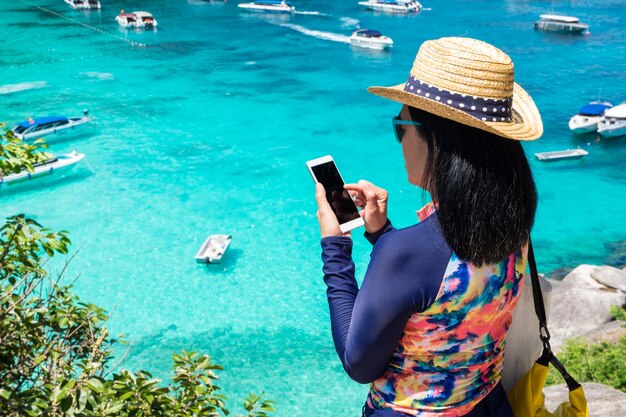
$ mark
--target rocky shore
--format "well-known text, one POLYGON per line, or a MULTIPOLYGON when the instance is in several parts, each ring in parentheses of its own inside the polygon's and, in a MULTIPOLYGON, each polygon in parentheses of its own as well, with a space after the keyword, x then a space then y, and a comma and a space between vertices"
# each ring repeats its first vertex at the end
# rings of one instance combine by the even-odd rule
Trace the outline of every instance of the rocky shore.
MULTIPOLYGON (((581 265, 573 270, 560 281, 548 279, 551 289, 549 296, 550 304, 548 315, 553 350, 557 352, 566 340, 575 337, 582 337, 594 343, 605 341, 616 343, 626 332, 626 322, 614 320, 609 311, 611 305, 625 306, 626 302, 626 268, 620 269, 608 266, 581 265)), ((596 383, 582 383, 589 405, 589 417, 626 417, 626 394, 609 386, 596 383)), ((547 410, 553 410, 562 402, 567 401, 568 393, 565 383, 544 388, 547 410)))

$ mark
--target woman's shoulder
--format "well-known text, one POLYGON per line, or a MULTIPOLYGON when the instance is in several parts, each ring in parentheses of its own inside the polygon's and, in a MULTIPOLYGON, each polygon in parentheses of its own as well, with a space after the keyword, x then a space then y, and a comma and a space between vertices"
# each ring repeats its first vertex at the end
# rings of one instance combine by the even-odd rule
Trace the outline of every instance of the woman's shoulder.
POLYGON ((446 242, 436 216, 432 214, 422 221, 416 224, 403 228, 395 229, 383 235, 376 244, 374 248, 387 252, 391 252, 396 256, 418 255, 421 257, 425 255, 444 255, 449 259, 452 253, 452 251, 446 242))

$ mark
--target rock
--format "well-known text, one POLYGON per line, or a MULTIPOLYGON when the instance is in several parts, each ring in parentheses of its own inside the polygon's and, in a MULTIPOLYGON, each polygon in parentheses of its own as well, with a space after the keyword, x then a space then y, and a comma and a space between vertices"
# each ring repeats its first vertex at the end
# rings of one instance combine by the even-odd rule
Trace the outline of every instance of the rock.
POLYGON ((622 336, 626 335, 626 322, 624 321, 615 320, 605 324, 581 335, 580 336, 593 343, 607 342, 616 344, 622 336))
POLYGON ((626 272, 614 267, 608 266, 603 266, 593 269, 591 272, 591 277, 601 284, 614 289, 617 289, 625 293, 626 293, 626 272))
MULTIPOLYGON (((622 417, 626 416, 626 394, 614 388, 602 384, 588 382, 590 383, 582 383, 583 389, 588 402, 589 413, 589 417, 622 417)), ((568 391, 565 383, 544 388, 545 402, 547 410, 553 411, 563 402, 568 401, 568 391)))
POLYGON ((626 293, 608 287, 600 283, 590 276, 596 266, 589 265, 581 265, 565 277, 561 283, 552 290, 551 301, 551 315, 548 323, 552 338, 551 343, 554 348, 558 348, 565 339, 581 335, 611 321, 612 317, 609 311, 611 305, 623 305, 626 301, 626 293))

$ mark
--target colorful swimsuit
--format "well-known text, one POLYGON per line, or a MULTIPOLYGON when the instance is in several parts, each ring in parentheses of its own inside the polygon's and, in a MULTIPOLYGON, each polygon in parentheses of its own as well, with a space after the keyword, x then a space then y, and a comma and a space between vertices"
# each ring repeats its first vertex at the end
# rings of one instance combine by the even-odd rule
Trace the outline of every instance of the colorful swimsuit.
POLYGON ((431 205, 420 210, 421 222, 408 228, 396 230, 388 223, 378 234, 365 236, 374 244, 371 260, 361 288, 357 288, 351 256, 352 240, 345 237, 329 237, 322 239, 324 270, 335 346, 347 373, 358 382, 371 384, 367 402, 371 408, 391 410, 424 417, 455 417, 467 414, 498 384, 501 374, 505 335, 511 322, 511 314, 521 292, 526 261, 525 248, 499 263, 477 267, 458 258, 446 243, 431 205))

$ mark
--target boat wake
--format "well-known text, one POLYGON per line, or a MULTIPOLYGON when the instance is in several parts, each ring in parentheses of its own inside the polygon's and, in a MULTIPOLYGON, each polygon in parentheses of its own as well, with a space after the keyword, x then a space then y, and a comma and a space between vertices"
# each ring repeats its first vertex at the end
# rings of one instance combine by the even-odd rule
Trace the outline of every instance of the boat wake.
POLYGON ((342 43, 350 43, 350 38, 347 36, 330 32, 326 32, 322 31, 312 30, 302 26, 293 24, 280 24, 280 26, 288 28, 297 31, 306 35, 314 37, 320 39, 325 40, 342 43))
POLYGON ((331 16, 328 14, 317 11, 296 11, 295 14, 304 15, 309 15, 326 16, 331 16))
POLYGON ((342 28, 358 28, 360 24, 360 20, 348 17, 343 17, 341 18, 340 19, 342 28))
POLYGON ((102 72, 88 71, 90 72, 82 72, 78 74, 81 75, 81 76, 94 79, 101 80, 112 80, 115 78, 113 74, 112 73, 102 72))
POLYGON ((0 94, 9 94, 28 90, 42 88, 46 87, 49 84, 45 81, 36 81, 32 82, 25 82, 21 83, 13 84, 0 85, 0 94))

